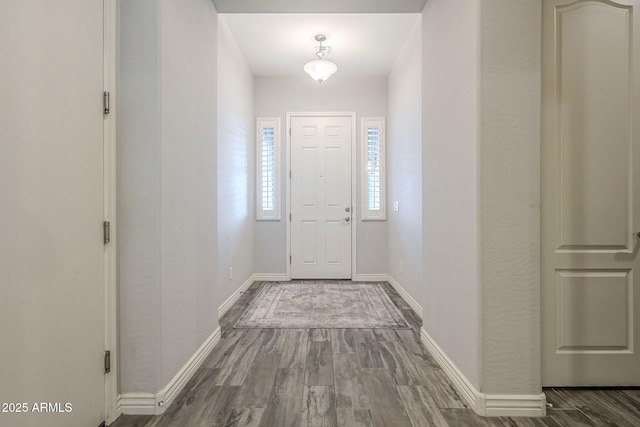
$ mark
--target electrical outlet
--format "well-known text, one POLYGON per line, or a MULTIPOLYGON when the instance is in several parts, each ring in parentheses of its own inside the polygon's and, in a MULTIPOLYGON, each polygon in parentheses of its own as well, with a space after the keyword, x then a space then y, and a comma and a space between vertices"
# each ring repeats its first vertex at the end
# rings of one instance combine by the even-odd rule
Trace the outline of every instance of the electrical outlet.
POLYGON ((229 267, 229 280, 231 281, 233 278, 233 271, 232 267, 229 267))
POLYGON ((394 212, 399 212, 399 202, 397 201, 395 201, 393 207, 394 212))
POLYGON ((404 263, 403 261, 400 261, 400 273, 403 273, 403 269, 404 263))

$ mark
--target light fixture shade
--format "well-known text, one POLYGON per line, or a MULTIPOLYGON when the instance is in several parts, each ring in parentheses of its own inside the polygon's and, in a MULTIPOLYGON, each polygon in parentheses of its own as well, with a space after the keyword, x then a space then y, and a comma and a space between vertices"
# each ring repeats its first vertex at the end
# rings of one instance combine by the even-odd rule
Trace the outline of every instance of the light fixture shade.
POLYGON ((304 71, 307 73, 315 80, 319 83, 321 83, 329 78, 333 74, 337 71, 337 66, 333 63, 329 61, 325 60, 314 60, 305 64, 304 71))

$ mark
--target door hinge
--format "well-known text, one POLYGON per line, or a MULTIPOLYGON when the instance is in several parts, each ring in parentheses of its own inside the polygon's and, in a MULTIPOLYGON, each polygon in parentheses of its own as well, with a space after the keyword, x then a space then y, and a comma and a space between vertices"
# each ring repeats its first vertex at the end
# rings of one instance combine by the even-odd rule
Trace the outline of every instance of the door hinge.
POLYGON ((104 373, 110 373, 111 369, 111 354, 109 350, 106 350, 104 354, 104 373))
POLYGON ((289 129, 289 135, 291 136, 292 135, 292 131, 290 127, 289 129))
POLYGON ((108 115, 110 112, 110 93, 106 91, 103 94, 103 113, 104 115, 108 115))
POLYGON ((108 221, 104 221, 103 224, 103 242, 105 245, 109 243, 110 243, 110 222, 108 221))
POLYGON ((292 263, 292 257, 290 254, 290 259, 289 260, 291 265, 292 263))
POLYGON ((291 222, 292 220, 292 214, 290 212, 289 218, 291 222))

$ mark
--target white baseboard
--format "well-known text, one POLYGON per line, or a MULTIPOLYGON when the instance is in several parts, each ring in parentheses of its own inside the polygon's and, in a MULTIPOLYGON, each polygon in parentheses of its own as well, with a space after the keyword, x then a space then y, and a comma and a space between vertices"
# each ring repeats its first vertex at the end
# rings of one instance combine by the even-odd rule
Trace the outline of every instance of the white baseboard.
POLYGON ((159 415, 165 412, 165 411, 199 368, 204 360, 221 339, 221 330, 219 326, 205 341, 201 346, 165 387, 157 393, 127 393, 119 395, 118 404, 118 411, 123 414, 134 415, 159 415))
POLYGON ((117 409, 119 413, 126 415, 156 415, 156 398, 154 393, 125 393, 119 395, 117 409))
POLYGON ((225 302, 219 306, 218 311, 218 319, 220 319, 238 300, 243 292, 245 292, 253 283, 256 279, 255 280, 255 274, 249 277, 225 302))
POLYGON ((256 273, 253 275, 254 281, 282 282, 290 280, 287 277, 286 273, 279 274, 277 273, 256 273))
POLYGON ((423 309, 411 295, 401 286, 399 282, 389 275, 387 275, 387 280, 396 291, 418 316, 421 320, 423 317, 423 309))
POLYGON ((353 281, 370 282, 384 282, 388 281, 390 275, 386 274, 356 274, 352 279, 353 281))
POLYGON ((478 415, 485 416, 530 417, 544 417, 546 413, 546 397, 544 393, 536 395, 510 395, 486 394, 478 391, 447 355, 429 335, 423 327, 420 335, 421 341, 434 357, 452 382, 463 399, 478 415))
POLYGON ((485 412, 486 416, 530 417, 544 417, 546 414, 546 395, 542 393, 538 395, 506 395, 486 394, 485 405, 485 412))

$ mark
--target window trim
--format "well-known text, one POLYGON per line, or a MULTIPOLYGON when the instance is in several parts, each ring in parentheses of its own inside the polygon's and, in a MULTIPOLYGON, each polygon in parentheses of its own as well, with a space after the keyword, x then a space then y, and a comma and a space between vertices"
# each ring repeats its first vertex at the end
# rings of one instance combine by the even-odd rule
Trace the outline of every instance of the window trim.
POLYGON ((281 121, 280 117, 256 117, 256 169, 256 220, 260 221, 269 220, 281 220, 281 198, 280 177, 281 171, 280 167, 281 163, 281 121), (273 182, 274 202, 274 210, 264 210, 262 207, 262 153, 262 130, 266 128, 274 128, 274 178, 273 182))
POLYGON ((362 164, 361 181, 362 221, 381 220, 386 220, 386 162, 385 158, 386 154, 385 117, 363 117, 361 120, 361 142, 362 164), (368 128, 380 128, 380 134, 380 210, 368 210, 369 202, 368 169, 368 128))

